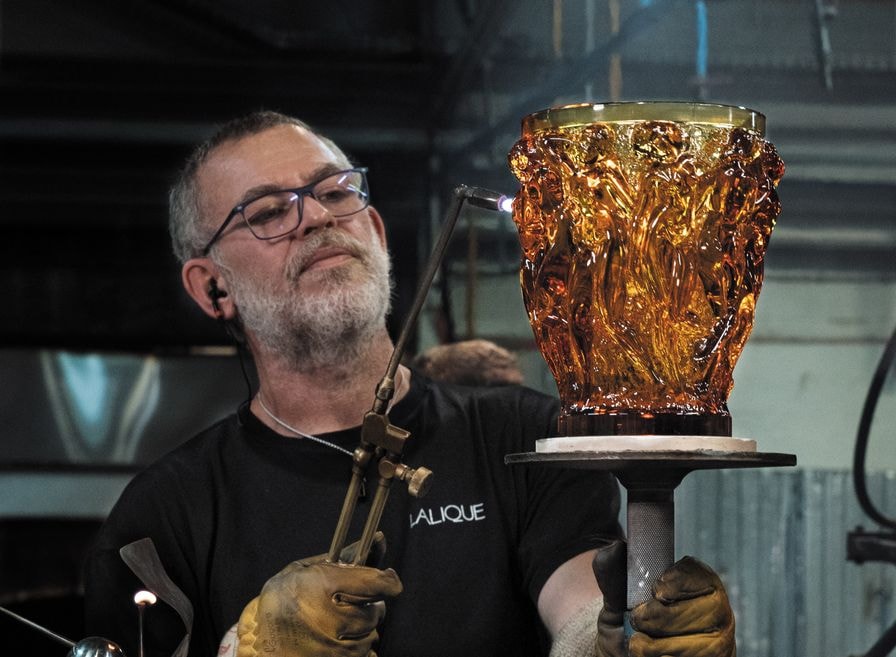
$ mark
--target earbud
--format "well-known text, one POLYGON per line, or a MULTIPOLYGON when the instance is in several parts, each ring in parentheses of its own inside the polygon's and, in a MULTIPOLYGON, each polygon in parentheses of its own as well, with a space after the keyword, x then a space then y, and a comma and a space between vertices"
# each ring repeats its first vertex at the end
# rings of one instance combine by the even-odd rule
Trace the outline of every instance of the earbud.
POLYGON ((208 293, 213 308, 216 314, 221 315, 222 312, 218 300, 228 296, 227 292, 218 288, 216 279, 212 279, 209 284, 208 293))

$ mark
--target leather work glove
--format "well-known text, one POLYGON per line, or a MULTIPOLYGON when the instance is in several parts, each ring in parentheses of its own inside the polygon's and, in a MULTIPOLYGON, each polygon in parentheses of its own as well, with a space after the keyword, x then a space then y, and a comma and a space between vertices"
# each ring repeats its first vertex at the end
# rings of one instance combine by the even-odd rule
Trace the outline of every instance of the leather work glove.
MULTIPOLYGON (((401 592, 403 586, 394 570, 327 562, 325 555, 294 561, 266 582, 260 594, 247 605, 239 618, 237 657, 268 655, 280 657, 376 657, 371 647, 378 638, 377 627, 385 616, 385 600, 393 598, 401 592)), ((343 560, 350 561, 353 545, 342 552, 343 560)), ((379 533, 374 548, 385 545, 379 533)))
POLYGON ((691 557, 685 557, 668 568, 653 585, 653 598, 636 606, 631 615, 631 622, 634 632, 628 641, 627 649, 622 625, 625 608, 626 570, 626 544, 618 541, 597 552, 593 564, 594 573, 604 594, 604 606, 598 617, 598 633, 596 651, 597 657, 658 657, 668 655, 678 657, 734 657, 736 653, 734 617, 723 585, 717 574, 705 564, 691 557))
POLYGON ((598 615, 598 629, 595 652, 596 657, 627 657, 626 642, 623 625, 626 606, 627 568, 627 555, 626 542, 617 540, 598 550, 592 563, 594 573, 604 597, 603 605, 598 615))

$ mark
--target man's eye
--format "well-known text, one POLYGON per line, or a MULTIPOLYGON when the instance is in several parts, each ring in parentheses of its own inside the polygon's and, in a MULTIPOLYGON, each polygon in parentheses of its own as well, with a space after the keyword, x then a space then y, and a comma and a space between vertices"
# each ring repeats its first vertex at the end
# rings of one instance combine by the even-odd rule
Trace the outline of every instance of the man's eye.
POLYGON ((319 191, 315 194, 315 198, 323 203, 337 203, 351 197, 353 193, 350 189, 340 187, 336 187, 319 191))
POLYGON ((248 222, 253 225, 259 225, 282 220, 287 217, 292 204, 280 204, 268 205, 261 208, 247 208, 246 217, 248 222))

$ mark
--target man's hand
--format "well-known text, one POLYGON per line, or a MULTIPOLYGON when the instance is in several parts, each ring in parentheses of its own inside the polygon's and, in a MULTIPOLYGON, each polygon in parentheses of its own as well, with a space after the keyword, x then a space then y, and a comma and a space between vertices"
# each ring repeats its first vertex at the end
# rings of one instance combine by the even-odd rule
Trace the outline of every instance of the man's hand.
POLYGON ((238 624, 238 657, 253 657, 268 655, 279 657, 375 657, 371 647, 378 637, 377 627, 385 615, 385 601, 398 595, 402 589, 401 581, 392 569, 381 570, 371 567, 327 562, 318 557, 291 563, 268 581, 257 598, 253 599, 243 611, 238 624))
POLYGON ((631 622, 635 632, 629 639, 627 652, 622 624, 625 607, 626 569, 626 551, 624 542, 616 542, 597 552, 594 561, 594 571, 605 597, 604 607, 599 616, 596 654, 600 657, 656 657, 667 655, 678 657, 734 657, 736 653, 734 630, 734 617, 723 585, 716 573, 704 564, 690 557, 683 558, 665 571, 653 585, 653 598, 639 605, 632 611, 631 622))
POLYGON ((598 630, 595 653, 596 657, 627 657, 626 644, 623 625, 626 606, 626 588, 627 584, 626 563, 626 543, 618 539, 606 547, 598 549, 592 564, 594 573, 604 597, 603 605, 598 616, 598 630))

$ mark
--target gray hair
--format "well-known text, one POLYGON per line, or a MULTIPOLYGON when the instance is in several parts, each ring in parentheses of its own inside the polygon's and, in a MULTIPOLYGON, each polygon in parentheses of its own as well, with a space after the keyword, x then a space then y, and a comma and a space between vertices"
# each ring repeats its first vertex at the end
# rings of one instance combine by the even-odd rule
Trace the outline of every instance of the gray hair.
POLYGON ((214 150, 225 142, 236 141, 282 125, 294 125, 309 131, 344 160, 346 165, 351 166, 349 159, 333 141, 317 132, 301 120, 278 112, 261 110, 232 120, 224 124, 209 138, 196 147, 186 161, 169 192, 169 228, 174 254, 181 263, 201 255, 202 250, 211 235, 203 225, 200 209, 200 197, 197 179, 198 171, 214 150))

